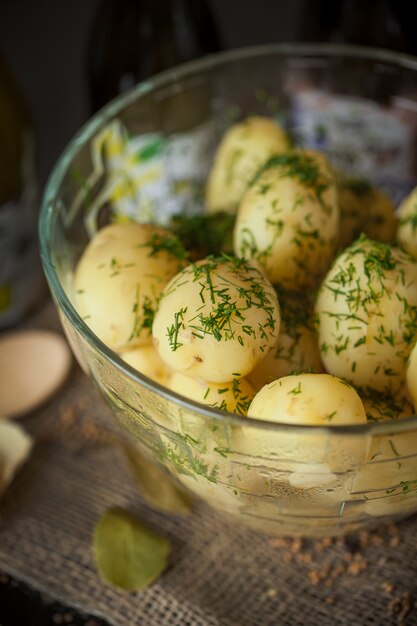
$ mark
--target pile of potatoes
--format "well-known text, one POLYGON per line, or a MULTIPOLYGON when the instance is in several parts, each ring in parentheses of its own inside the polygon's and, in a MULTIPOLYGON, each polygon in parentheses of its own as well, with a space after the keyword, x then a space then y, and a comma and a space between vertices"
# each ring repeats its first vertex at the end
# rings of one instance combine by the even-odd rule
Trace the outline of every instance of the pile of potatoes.
POLYGON ((232 237, 234 254, 222 253, 193 261, 173 231, 150 224, 112 224, 99 231, 84 250, 75 272, 76 306, 81 317, 103 343, 119 353, 128 364, 161 385, 197 402, 258 419, 295 424, 361 424, 371 420, 394 419, 412 414, 417 401, 417 283, 417 190, 397 210, 386 194, 364 181, 352 180, 333 170, 325 155, 309 150, 291 149, 286 132, 269 118, 251 117, 230 127, 219 145, 207 183, 206 214, 214 219, 222 212, 235 215, 232 237))
MULTIPOLYGON (((207 432, 207 421, 197 413, 170 405, 170 413, 160 424, 190 441, 203 442, 198 452, 213 478, 191 470, 179 472, 178 479, 209 502, 231 511, 242 505, 250 508, 255 493, 257 515, 276 519, 276 503, 305 515, 307 502, 332 516, 351 500, 361 500, 369 515, 385 515, 404 510, 404 501, 384 497, 406 481, 415 481, 417 443, 407 432, 377 437, 326 437, 318 429, 268 429, 262 422, 333 427, 404 418, 417 412, 417 189, 396 209, 387 195, 367 182, 335 172, 323 153, 291 148, 286 133, 272 119, 253 117, 231 126, 220 142, 207 183, 205 214, 197 217, 176 216, 168 228, 143 223, 114 223, 98 231, 79 258, 74 277, 75 304, 80 315, 98 338, 141 374, 191 401, 249 418, 231 431, 226 424, 207 432), (232 451, 240 469, 235 475, 227 455, 232 451), (280 476, 269 484, 265 475, 280 476)), ((161 442, 173 446, 165 430, 161 429, 161 442)))

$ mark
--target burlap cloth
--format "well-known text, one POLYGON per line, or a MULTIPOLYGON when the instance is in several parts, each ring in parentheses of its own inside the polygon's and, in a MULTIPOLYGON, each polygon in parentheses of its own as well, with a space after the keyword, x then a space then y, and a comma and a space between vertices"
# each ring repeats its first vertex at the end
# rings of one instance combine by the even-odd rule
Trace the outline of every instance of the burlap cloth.
MULTIPOLYGON (((57 397, 22 423, 37 439, 34 452, 0 503, 0 568, 59 600, 100 616, 119 626, 334 626, 417 625, 417 520, 413 518, 394 526, 342 540, 309 541, 274 539, 242 528, 214 513, 202 504, 197 504, 194 515, 185 517, 163 514, 151 509, 141 497, 119 449, 107 443, 105 433, 117 428, 109 410, 85 375, 75 365, 70 378, 57 397), (171 566, 161 578, 146 590, 136 593, 124 593, 102 582, 97 576, 91 550, 91 535, 97 520, 109 507, 124 506, 170 538, 173 546, 171 566)), ((50 304, 26 324, 33 327, 60 328, 50 304)))

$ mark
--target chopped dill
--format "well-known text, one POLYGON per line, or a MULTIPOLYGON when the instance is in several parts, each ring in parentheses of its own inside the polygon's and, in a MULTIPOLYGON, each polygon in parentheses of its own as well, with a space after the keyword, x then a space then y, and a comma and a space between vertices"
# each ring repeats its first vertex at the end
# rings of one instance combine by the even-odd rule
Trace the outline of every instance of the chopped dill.
POLYGON ((265 171, 274 168, 280 167, 282 171, 282 177, 291 177, 295 178, 304 186, 312 190, 321 201, 323 192, 331 185, 331 179, 323 175, 316 161, 311 155, 301 152, 289 152, 272 156, 262 167, 255 176, 251 184, 256 183, 265 171))
POLYGON ((184 344, 178 341, 178 335, 181 328, 184 328, 184 315, 187 311, 187 307, 181 309, 174 314, 174 322, 171 326, 167 328, 167 333, 170 346, 172 351, 175 351, 184 344))
POLYGON ((289 395, 297 395, 301 394, 301 382, 299 382, 298 385, 288 392, 286 393, 289 395))
MULTIPOLYGON (((244 259, 224 254, 220 257, 210 256, 198 263, 192 263, 185 268, 179 276, 178 281, 184 280, 185 284, 190 281, 199 284, 199 296, 203 304, 194 311, 189 311, 186 320, 184 316, 188 309, 182 308, 175 313, 174 323, 166 329, 172 351, 182 346, 179 340, 181 330, 187 328, 195 339, 201 339, 210 334, 217 342, 235 339, 243 346, 247 336, 259 341, 259 349, 262 351, 268 343, 268 334, 273 336, 276 325, 275 313, 277 304, 274 293, 270 293, 266 290, 258 270, 254 268, 244 259), (255 325, 248 323, 247 311, 254 308, 261 309, 266 316, 264 321, 255 325)), ((165 296, 174 292, 179 283, 174 282, 165 296)))
POLYGON ((224 447, 215 447, 214 450, 216 452, 225 458, 227 458, 227 455, 230 454, 231 450, 230 448, 224 447))
POLYGON ((164 251, 178 259, 180 261, 187 261, 189 254, 176 234, 169 233, 165 235, 154 233, 150 239, 144 244, 140 244, 140 247, 145 247, 150 248, 149 256, 151 257, 156 256, 159 252, 164 251))
POLYGON ((112 257, 110 261, 110 277, 114 277, 119 275, 123 269, 125 269, 133 267, 137 264, 133 263, 129 263, 123 264, 119 262, 116 258, 112 257))
POLYGON ((218 212, 214 214, 193 215, 189 216, 185 215, 177 215, 172 218, 170 228, 179 240, 184 248, 190 251, 190 259, 195 260, 211 255, 219 256, 223 252, 232 253, 233 247, 232 241, 233 229, 236 217, 227 212, 218 212))
POLYGON ((399 457, 400 455, 395 446, 394 445, 393 441, 390 438, 389 443, 389 444, 392 450, 395 455, 395 456, 399 457))
POLYGON ((137 286, 136 291, 135 302, 132 308, 132 310, 134 317, 133 327, 130 335, 128 339, 129 342, 140 336, 143 330, 151 331, 156 310, 152 301, 148 296, 144 297, 142 303, 140 300, 140 295, 139 286, 137 286))
MULTIPOLYGON (((408 260, 403 251, 388 244, 370 240, 363 234, 345 250, 343 262, 337 259, 331 272, 332 277, 325 281, 321 287, 332 294, 334 303, 343 303, 334 310, 321 311, 322 318, 332 319, 336 331, 340 331, 340 335, 334 333, 335 341, 325 346, 326 354, 330 351, 339 354, 348 348, 351 334, 341 332, 355 330, 356 335, 352 340, 352 348, 360 349, 369 356, 375 355, 375 344, 386 345, 393 349, 392 356, 405 362, 417 335, 417 306, 410 303, 406 297, 397 291, 406 286, 405 264, 408 260), (398 320, 384 314, 384 301, 395 299, 402 305, 398 320), (352 320, 348 327, 344 322, 352 320), (382 321, 377 324, 378 317, 382 321)), ((398 377, 400 373, 398 364, 392 366, 387 358, 374 366, 373 375, 383 374, 390 378, 398 377)), ((352 365, 352 374, 357 367, 352 365)))

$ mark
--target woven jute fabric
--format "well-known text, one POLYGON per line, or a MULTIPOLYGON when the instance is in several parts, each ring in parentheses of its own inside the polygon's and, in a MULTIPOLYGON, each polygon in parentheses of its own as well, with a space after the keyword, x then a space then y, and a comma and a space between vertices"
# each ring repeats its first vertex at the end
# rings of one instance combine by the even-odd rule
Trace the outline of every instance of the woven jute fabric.
MULTIPOLYGON (((109 434, 117 431, 116 422, 90 380, 74 365, 70 378, 56 397, 40 410, 23 420, 23 424, 36 440, 35 450, 0 502, 0 568, 55 598, 107 619, 110 623, 119 626, 334 626, 417 625, 417 519, 413 518, 375 532, 337 540, 278 539, 255 533, 197 503, 193 516, 179 516, 163 514, 151 508, 138 492, 120 448, 111 444, 109 434), (91 547, 93 530, 99 518, 107 509, 119 506, 126 508, 172 541, 171 566, 153 585, 138 593, 125 593, 101 581, 96 572, 91 547)), ((48 305, 28 322, 31 327, 59 329, 52 307, 48 305)))

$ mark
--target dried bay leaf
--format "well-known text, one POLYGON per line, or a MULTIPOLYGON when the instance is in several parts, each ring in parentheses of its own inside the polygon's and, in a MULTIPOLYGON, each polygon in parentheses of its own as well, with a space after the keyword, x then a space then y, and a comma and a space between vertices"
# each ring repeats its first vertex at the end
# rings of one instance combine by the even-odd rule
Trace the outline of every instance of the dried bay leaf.
POLYGON ((177 486, 167 473, 160 469, 153 463, 140 453, 137 449, 130 445, 124 445, 123 448, 126 454, 131 471, 144 497, 148 500, 150 504, 163 511, 171 513, 186 514, 190 514, 192 507, 192 498, 187 493, 177 486))
POLYGON ((0 420, 0 494, 6 488, 13 478, 20 465, 26 460, 30 453, 33 443, 32 439, 21 427, 14 423, 4 420, 0 420))
POLYGON ((98 571, 101 577, 106 581, 126 591, 134 591, 142 589, 151 583, 163 573, 167 566, 170 552, 170 544, 167 540, 142 524, 129 512, 121 509, 114 509, 107 512, 99 521, 94 532, 93 549, 98 571))

